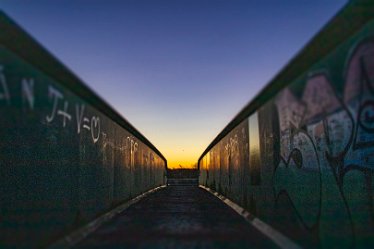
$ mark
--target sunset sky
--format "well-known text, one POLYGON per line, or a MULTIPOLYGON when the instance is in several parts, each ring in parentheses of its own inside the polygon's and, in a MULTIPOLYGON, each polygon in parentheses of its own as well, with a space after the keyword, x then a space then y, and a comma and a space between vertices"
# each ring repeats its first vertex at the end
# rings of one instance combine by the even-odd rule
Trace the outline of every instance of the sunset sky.
POLYGON ((166 158, 170 167, 188 167, 196 163, 198 158, 209 144, 235 115, 251 100, 312 37, 348 0, 255 0, 177 0, 171 1, 157 0, 101 1, 91 0, 51 1, 1 0, 0 8, 69 68, 92 89, 105 100, 152 142, 166 158))

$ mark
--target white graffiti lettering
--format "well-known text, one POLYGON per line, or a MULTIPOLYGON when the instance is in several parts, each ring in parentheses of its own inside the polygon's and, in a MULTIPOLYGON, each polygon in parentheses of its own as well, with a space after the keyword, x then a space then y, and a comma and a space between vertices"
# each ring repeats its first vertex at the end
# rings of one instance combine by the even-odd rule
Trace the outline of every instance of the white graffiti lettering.
POLYGON ((4 66, 0 65, 0 81, 3 93, 2 91, 0 94, 0 100, 4 100, 6 101, 9 106, 10 104, 10 96, 7 84, 5 75, 3 71, 3 67, 4 66))
POLYGON ((83 120, 83 128, 89 131, 91 130, 91 126, 88 124, 90 124, 90 120, 88 118, 84 117, 83 120))
POLYGON ((82 104, 83 105, 76 104, 76 112, 77 128, 77 133, 80 134, 82 122, 84 110, 85 106, 82 104))
POLYGON ((53 101, 53 103, 52 112, 46 118, 47 122, 49 123, 53 121, 55 117, 57 110, 58 103, 59 99, 63 99, 63 94, 59 91, 53 87, 51 86, 49 86, 48 89, 48 95, 49 99, 53 101))
POLYGON ((68 107, 68 103, 66 100, 64 103, 64 110, 59 110, 57 111, 57 115, 61 115, 63 119, 63 127, 67 126, 66 125, 66 120, 72 121, 71 120, 71 116, 67 111, 68 107))
POLYGON ((22 96, 23 102, 28 102, 28 104, 31 110, 35 109, 34 108, 34 79, 32 78, 28 79, 24 78, 22 80, 22 96))
POLYGON ((95 116, 91 118, 91 135, 94 143, 95 143, 99 140, 100 134, 100 118, 95 116))

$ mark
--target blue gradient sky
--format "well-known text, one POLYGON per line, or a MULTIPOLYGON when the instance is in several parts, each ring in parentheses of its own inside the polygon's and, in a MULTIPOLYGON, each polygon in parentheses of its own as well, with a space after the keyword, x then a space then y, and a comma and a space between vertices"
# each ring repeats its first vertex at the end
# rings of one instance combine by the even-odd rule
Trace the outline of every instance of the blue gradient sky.
POLYGON ((254 1, 226 0, 190 0, 158 1, 154 0, 114 1, 107 0, 99 1, 88 0, 84 1, 39 1, 1 0, 0 7, 3 10, 111 105, 152 142, 167 158, 170 166, 189 166, 195 163, 202 152, 214 138, 248 101, 252 99, 339 9, 346 4, 348 0, 258 0, 254 1))

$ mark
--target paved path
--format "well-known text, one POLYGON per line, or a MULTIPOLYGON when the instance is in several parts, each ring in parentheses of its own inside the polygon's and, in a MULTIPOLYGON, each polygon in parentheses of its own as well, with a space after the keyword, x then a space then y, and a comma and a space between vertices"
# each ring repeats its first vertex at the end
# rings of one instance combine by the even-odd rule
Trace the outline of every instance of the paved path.
POLYGON ((111 221, 105 224, 92 234, 75 246, 75 248, 148 248, 152 249, 157 248, 179 248, 183 249, 194 248, 277 248, 273 243, 217 198, 208 192, 197 187, 187 186, 169 186, 158 191, 130 207, 111 221))

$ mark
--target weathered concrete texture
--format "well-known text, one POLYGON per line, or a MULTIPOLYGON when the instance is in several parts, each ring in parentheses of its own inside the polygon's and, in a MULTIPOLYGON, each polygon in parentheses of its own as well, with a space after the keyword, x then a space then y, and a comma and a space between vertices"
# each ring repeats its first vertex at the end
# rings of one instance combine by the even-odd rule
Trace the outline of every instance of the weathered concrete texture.
POLYGON ((349 1, 346 8, 307 45, 264 90, 231 121, 208 147, 199 160, 200 184, 215 190, 246 209, 253 215, 270 225, 297 243, 306 248, 337 248, 341 249, 360 248, 374 248, 374 13, 374 1, 367 0, 349 1), (366 22, 356 26, 351 21, 368 18, 366 22), (337 42, 328 49, 327 42, 337 42), (357 29, 350 32, 342 26, 357 29), (370 15, 365 14, 365 10, 370 10, 370 15), (350 20, 346 25, 341 24, 346 20, 350 20))
POLYGON ((253 227, 217 198, 204 190, 193 186, 170 186, 152 194, 147 198, 132 206, 123 213, 110 222, 104 225, 84 240, 79 243, 75 248, 110 248, 114 247, 127 248, 277 248, 271 241, 253 227))
POLYGON ((43 248, 57 239, 111 209, 115 206, 151 189, 165 184, 166 159, 162 155, 146 138, 87 87, 82 82, 18 27, 0 10, 0 192, 0 248, 43 248))

